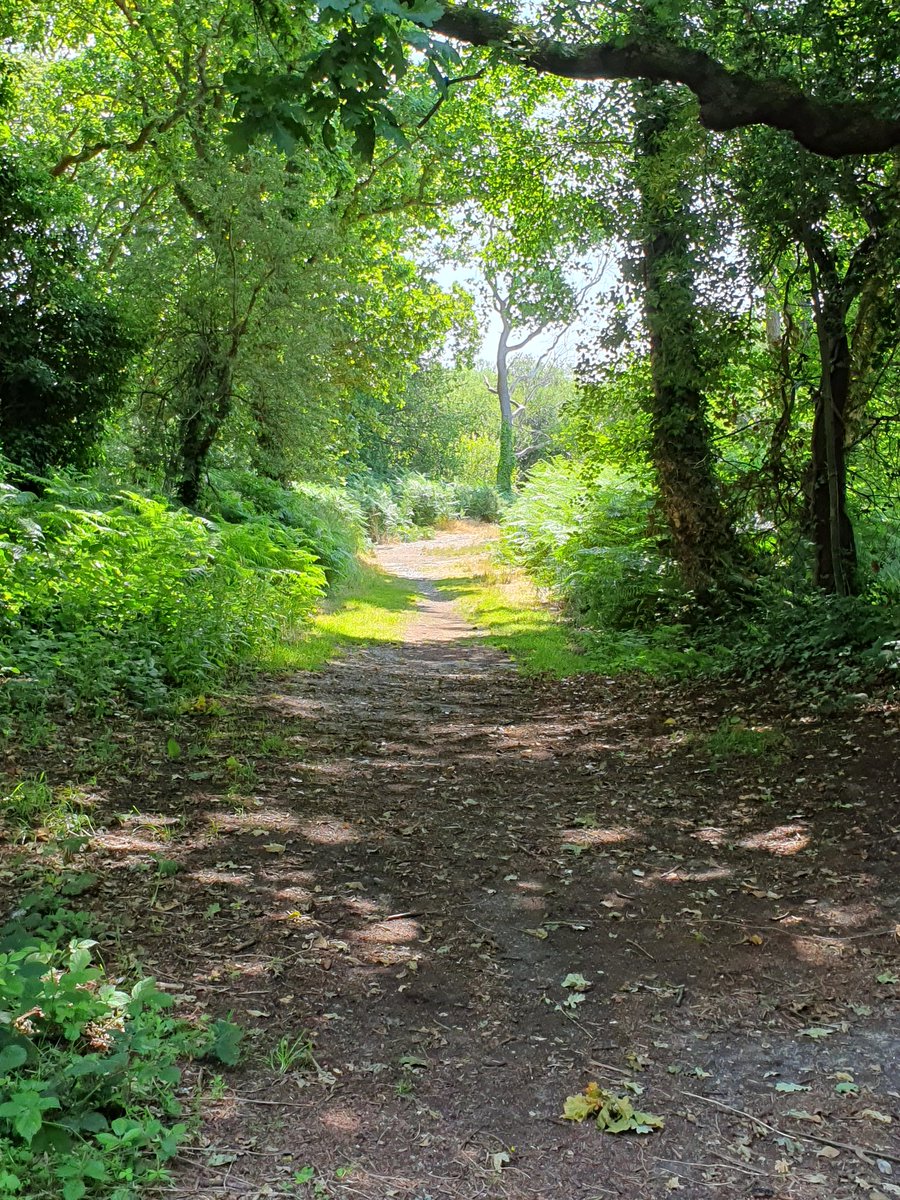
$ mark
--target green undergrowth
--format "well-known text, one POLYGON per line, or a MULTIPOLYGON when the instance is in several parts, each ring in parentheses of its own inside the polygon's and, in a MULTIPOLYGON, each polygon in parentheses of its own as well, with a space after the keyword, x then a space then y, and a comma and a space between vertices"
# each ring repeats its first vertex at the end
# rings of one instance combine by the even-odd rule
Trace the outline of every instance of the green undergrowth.
POLYGON ((654 527, 652 490, 644 483, 614 468, 559 459, 537 465, 502 519, 502 550, 507 559, 553 596, 566 618, 581 632, 591 667, 612 675, 632 670, 663 676, 728 676, 755 684, 776 676, 827 706, 870 685, 895 680, 900 669, 900 541, 891 529, 877 529, 872 522, 859 522, 860 562, 872 561, 878 569, 859 581, 864 593, 846 599, 825 595, 811 585, 803 560, 773 560, 772 547, 756 546, 752 572, 735 577, 702 605, 684 587, 677 566, 654 527))
POLYGON ((191 1134, 197 1120, 190 1091, 183 1085, 182 1064, 189 1059, 212 1058, 233 1066, 238 1061, 241 1030, 227 1021, 186 1021, 172 1014, 173 1001, 149 978, 128 979, 111 973, 97 953, 97 942, 88 935, 93 921, 87 913, 70 910, 62 896, 74 897, 91 886, 94 878, 84 873, 45 880, 22 898, 8 922, 0 928, 0 1197, 7 1200, 133 1200, 170 1183, 167 1165, 191 1134))
POLYGON ((696 738, 697 745, 715 759, 746 758, 767 758, 771 761, 777 761, 789 747, 788 739, 781 730, 768 726, 748 726, 739 718, 731 717, 722 721, 716 729, 707 734, 698 734, 696 738))
POLYGON ((0 483, 0 730, 10 737, 49 713, 56 719, 77 713, 95 721, 129 703, 147 711, 163 709, 175 696, 217 685, 235 666, 252 665, 288 632, 304 622, 327 588, 326 573, 300 534, 267 516, 236 523, 214 521, 137 492, 104 492, 87 479, 63 476, 41 482, 41 494, 0 483))
POLYGON ((484 632, 483 641, 509 654, 525 674, 549 674, 558 678, 581 674, 620 675, 634 670, 656 675, 684 676, 707 669, 714 661, 713 656, 678 644, 677 632, 670 628, 645 632, 613 630, 601 631, 578 629, 520 572, 508 567, 498 570, 488 565, 471 577, 440 580, 436 585, 443 594, 454 600, 460 612, 484 632))
POLYGON ((368 563, 360 563, 357 570, 324 602, 308 624, 291 636, 283 638, 269 649, 260 664, 266 670, 316 670, 332 659, 355 646, 402 641, 405 629, 417 602, 418 592, 408 581, 389 575, 368 563))
POLYGON ((454 601, 460 612, 475 625, 486 632, 482 641, 509 654, 526 674, 549 674, 561 678, 591 670, 585 642, 576 631, 561 623, 551 607, 527 603, 515 590, 502 584, 493 584, 483 577, 446 579, 437 581, 436 586, 441 593, 454 601))

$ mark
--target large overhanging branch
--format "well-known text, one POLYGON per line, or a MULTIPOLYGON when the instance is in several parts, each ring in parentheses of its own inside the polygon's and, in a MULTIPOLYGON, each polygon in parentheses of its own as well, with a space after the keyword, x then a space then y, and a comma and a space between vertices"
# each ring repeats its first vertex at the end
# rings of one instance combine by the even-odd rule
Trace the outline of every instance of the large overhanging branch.
POLYGON ((518 62, 537 71, 573 79, 642 80, 683 84, 699 99, 701 123, 711 130, 722 131, 759 124, 789 132, 804 148, 828 157, 885 152, 900 144, 900 119, 883 119, 865 102, 830 103, 812 98, 787 81, 776 78, 759 79, 727 68, 703 51, 691 49, 665 39, 636 37, 614 44, 610 42, 571 44, 548 39, 512 20, 467 5, 447 7, 432 29, 448 37, 479 46, 495 45, 510 52, 518 62))

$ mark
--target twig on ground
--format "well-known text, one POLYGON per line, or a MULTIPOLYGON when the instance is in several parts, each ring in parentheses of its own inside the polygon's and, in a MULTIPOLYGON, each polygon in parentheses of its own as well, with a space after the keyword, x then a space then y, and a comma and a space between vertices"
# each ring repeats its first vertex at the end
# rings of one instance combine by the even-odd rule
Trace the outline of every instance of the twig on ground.
POLYGON ((867 1156, 900 1163, 900 1156, 877 1148, 870 1148, 804 1132, 788 1132, 767 1123, 752 1114, 729 1105, 715 1099, 682 1090, 682 1094, 733 1113, 746 1119, 776 1135, 794 1140, 808 1140, 851 1152, 865 1161, 867 1156))
POLYGON ((588 1065, 612 1072, 616 1074, 627 1076, 631 1076, 633 1073, 632 1071, 614 1067, 615 1066, 594 1060, 590 1060, 588 1065))
POLYGON ((656 962, 656 959, 648 951, 635 941, 631 939, 626 939, 626 944, 627 944, 635 948, 652 962, 656 962))

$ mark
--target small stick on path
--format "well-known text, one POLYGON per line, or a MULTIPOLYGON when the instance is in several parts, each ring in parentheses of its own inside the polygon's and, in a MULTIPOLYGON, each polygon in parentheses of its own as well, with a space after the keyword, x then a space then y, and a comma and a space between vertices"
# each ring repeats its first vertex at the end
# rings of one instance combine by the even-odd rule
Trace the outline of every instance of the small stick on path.
POLYGON ((787 1132, 765 1122, 752 1114, 714 1099, 682 1090, 682 1094, 738 1115, 779 1136, 795 1140, 808 1140, 848 1151, 866 1161, 866 1156, 888 1160, 892 1162, 900 1163, 900 1156, 880 1149, 856 1145, 804 1132, 787 1132))
POLYGON ((626 944, 627 944, 635 948, 652 962, 656 962, 656 959, 648 951, 635 941, 631 939, 626 939, 626 944))

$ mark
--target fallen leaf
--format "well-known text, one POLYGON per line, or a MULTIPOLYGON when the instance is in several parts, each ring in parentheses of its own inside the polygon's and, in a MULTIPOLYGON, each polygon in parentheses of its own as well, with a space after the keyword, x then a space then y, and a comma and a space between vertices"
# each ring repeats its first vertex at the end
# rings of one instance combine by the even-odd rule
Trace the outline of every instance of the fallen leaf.
POLYGON ((580 992, 587 991, 593 984, 585 978, 582 973, 569 973, 561 982, 562 987, 568 989, 573 989, 580 992))

